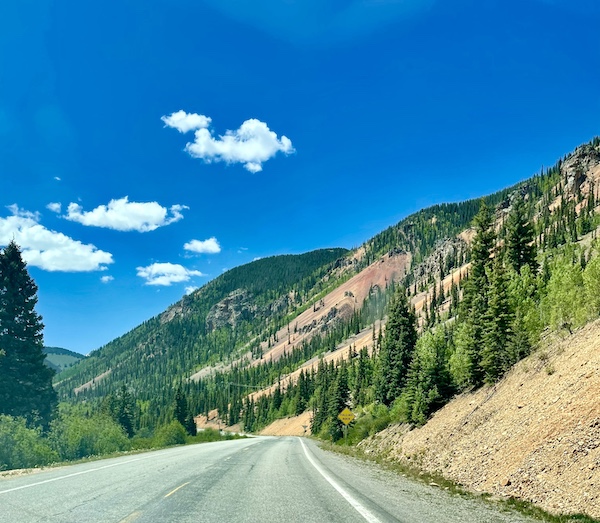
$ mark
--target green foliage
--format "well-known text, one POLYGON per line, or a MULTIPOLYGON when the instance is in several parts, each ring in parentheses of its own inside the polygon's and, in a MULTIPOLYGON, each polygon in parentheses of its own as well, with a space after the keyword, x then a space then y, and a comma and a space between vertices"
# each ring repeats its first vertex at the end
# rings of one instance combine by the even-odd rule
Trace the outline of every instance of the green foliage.
MULTIPOLYGON (((273 335, 283 324, 284 319, 294 314, 300 303, 307 302, 327 285, 326 278, 339 261, 348 251, 344 249, 324 249, 300 255, 286 255, 262 259, 226 272, 191 295, 184 297, 172 310, 181 311, 170 316, 162 315, 155 317, 91 354, 88 358, 61 373, 60 381, 56 385, 61 398, 98 404, 100 399, 120 389, 123 384, 136 392, 137 410, 135 429, 165 424, 172 418, 175 390, 174 385, 199 367, 226 360, 238 352, 247 351, 253 343, 258 343, 257 333, 273 335), (248 307, 242 307, 236 326, 209 326, 207 320, 208 311, 238 288, 244 290, 248 307), (91 380, 94 386, 87 388, 76 396, 72 389, 91 380), (95 378, 110 370, 101 380, 95 378)), ((184 391, 192 404, 195 414, 209 408, 196 399, 203 391, 203 384, 187 383, 184 391)), ((214 398, 205 397, 214 405, 214 398)))
POLYGON ((65 369, 70 367, 86 357, 84 355, 61 348, 57 347, 43 347, 43 351, 46 355, 45 364, 59 373, 65 369))
POLYGON ((585 299, 589 313, 591 317, 596 317, 600 315, 600 256, 596 256, 586 265, 583 276, 585 291, 585 299))
POLYGON ((379 432, 384 429, 393 421, 399 420, 394 417, 394 412, 389 410, 385 405, 372 403, 359 409, 355 409, 357 416, 355 420, 349 425, 348 434, 348 444, 354 444, 362 440, 379 432))
POLYGON ((475 335, 474 326, 471 322, 467 321, 458 325, 454 331, 454 350, 449 359, 449 368, 452 380, 457 389, 463 391, 474 386, 473 380, 475 363, 473 355, 478 351, 475 342, 475 335))
POLYGON ((570 249, 567 253, 556 258, 551 265, 551 276, 546 289, 546 295, 542 302, 542 307, 545 323, 555 330, 566 329, 570 331, 574 328, 583 325, 588 318, 588 311, 584 286, 583 271, 580 264, 574 262, 573 257, 574 252, 570 249))
POLYGON ((164 447, 182 444, 185 444, 187 434, 183 425, 176 420, 174 420, 169 423, 158 428, 154 438, 154 445, 157 447, 164 447))
POLYGON ((28 273, 19 248, 15 243, 11 242, 0 254, 0 347, 4 355, 0 358, 0 413, 24 418, 30 426, 39 425, 47 429, 57 402, 56 394, 52 386, 52 378, 54 371, 44 365, 43 340, 42 332, 43 328, 42 319, 35 310, 37 302, 37 286, 28 273))
POLYGON ((499 379, 513 363, 509 354, 509 345, 513 335, 514 314, 509 301, 505 271, 501 261, 497 258, 493 268, 490 272, 489 279, 490 283, 487 300, 488 305, 484 318, 483 339, 484 345, 481 351, 481 366, 484 373, 486 382, 493 383, 499 379))
POLYGON ((87 416, 67 409, 62 411, 58 417, 52 422, 49 437, 50 444, 63 460, 74 460, 95 455, 99 456, 130 449, 130 442, 123 428, 109 416, 102 414, 87 416))
POLYGON ((445 337, 443 329, 439 328, 432 332, 427 332, 419 338, 409 370, 407 383, 401 395, 401 410, 403 410, 403 421, 419 425, 424 424, 431 413, 444 404, 450 397, 452 393, 451 379, 449 373, 447 341, 445 337))
POLYGON ((128 437, 133 436, 134 431, 133 427, 134 421, 134 404, 132 396, 125 385, 122 385, 119 391, 115 394, 110 394, 105 397, 101 405, 101 412, 110 417, 123 428, 128 437))
POLYGON ((379 356, 380 361, 376 384, 376 399, 389 406, 400 394, 405 383, 417 338, 415 314, 409 309, 407 300, 403 290, 399 290, 390 306, 385 335, 379 356))
POLYGON ((43 437, 39 428, 29 429, 24 418, 16 418, 4 415, 0 415, 0 470, 4 470, 34 467, 48 464, 59 460, 57 452, 53 451, 48 443, 43 437))
POLYGON ((536 247, 534 241, 534 232, 532 224, 529 222, 526 207, 522 198, 518 197, 514 200, 506 225, 506 257, 509 265, 518 274, 523 266, 528 266, 533 269, 537 269, 536 254, 536 247))

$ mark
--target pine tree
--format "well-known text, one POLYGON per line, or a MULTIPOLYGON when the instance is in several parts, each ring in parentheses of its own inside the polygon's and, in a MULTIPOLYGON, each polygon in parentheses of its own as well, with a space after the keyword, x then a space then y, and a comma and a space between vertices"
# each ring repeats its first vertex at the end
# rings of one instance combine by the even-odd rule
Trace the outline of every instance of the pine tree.
POLYGON ((399 289, 390 305, 389 315, 384 338, 380 353, 379 369, 376 386, 376 398, 386 405, 390 405, 400 394, 405 383, 408 370, 412 357, 417 339, 416 322, 415 316, 409 308, 405 294, 399 289))
POLYGON ((490 276, 490 287, 488 295, 488 308, 484 317, 484 332, 483 336, 484 346, 482 351, 481 366, 484 373, 486 382, 492 383, 498 380, 510 366, 511 358, 509 353, 514 316, 510 306, 507 290, 507 282, 505 271, 499 258, 497 258, 490 276))
POLYGON ((338 418, 339 413, 347 407, 350 393, 348 385, 348 374, 345 359, 336 371, 335 381, 331 382, 328 406, 329 414, 331 421, 329 432, 334 442, 342 437, 343 433, 343 428, 342 423, 338 418))
POLYGON ((532 225, 528 220, 524 203, 521 198, 517 198, 514 202, 506 224, 507 233, 506 240, 506 256, 509 264, 518 274, 523 265, 528 265, 533 269, 537 268, 535 243, 533 242, 534 238, 534 233, 532 225))
POLYGON ((187 399, 185 394, 180 387, 178 387, 175 394, 174 403, 174 418, 183 426, 185 426, 188 415, 188 410, 187 399))
POLYGON ((496 240, 496 236, 493 227, 493 217, 490 210, 483 200, 482 200, 479 212, 475 217, 473 222, 476 233, 473 240, 471 248, 471 278, 477 283, 487 282, 486 268, 492 263, 490 257, 495 246, 496 240))
POLYGON ((57 403, 57 397, 52 385, 53 370, 44 365, 42 317, 34 310, 37 303, 37 286, 28 273, 19 248, 15 243, 11 242, 0 255, 0 348, 4 354, 0 359, 0 414, 24 417, 30 425, 40 425, 46 429, 51 420, 57 403))
POLYGON ((124 429, 129 437, 133 436, 134 432, 133 424, 134 418, 134 404, 133 399, 125 384, 123 384, 117 396, 117 415, 116 420, 124 429))

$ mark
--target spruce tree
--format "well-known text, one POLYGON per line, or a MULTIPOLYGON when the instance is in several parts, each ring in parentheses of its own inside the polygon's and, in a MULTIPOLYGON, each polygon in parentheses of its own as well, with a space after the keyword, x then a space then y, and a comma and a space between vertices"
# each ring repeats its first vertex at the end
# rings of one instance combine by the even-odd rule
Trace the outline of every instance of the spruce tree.
POLYGON ((460 319, 468 324, 462 331, 464 335, 462 345, 465 350, 461 357, 469 360, 461 362, 463 369, 469 369, 471 376, 463 376, 462 380, 476 387, 483 383, 484 375, 481 365, 481 348, 483 344, 484 331, 483 327, 488 307, 488 295, 490 268, 493 262, 491 255, 496 243, 496 237, 493 227, 493 215, 483 200, 480 209, 473 222, 476 233, 473 239, 471 249, 471 270, 464 286, 463 300, 460 306, 460 319))
POLYGON ((53 371, 44 364, 42 317, 34 310, 37 303, 37 286, 28 273, 19 248, 13 241, 0 254, 0 350, 5 354, 0 359, 0 413, 25 418, 29 425, 40 425, 46 429, 51 420, 57 403, 57 396, 52 386, 53 371))
POLYGON ((507 281, 501 261, 497 257, 490 275, 490 286, 488 296, 488 308, 484 317, 484 330, 483 337, 484 345, 481 357, 481 367, 484 373, 486 383, 492 383, 498 380, 511 365, 511 357, 509 353, 509 345, 511 341, 514 318, 514 314, 510 306, 507 288, 507 281))
POLYGON ((348 385, 348 373, 345 359, 336 371, 336 375, 330 386, 330 391, 329 395, 328 408, 330 421, 329 433, 333 441, 336 441, 342 437, 343 433, 343 427, 342 423, 338 418, 339 413, 347 407, 349 399, 350 393, 348 385))
POLYGON ((410 310, 405 293, 399 289, 390 305, 384 340, 380 352, 380 357, 376 388, 376 398, 386 405, 390 405, 395 399, 399 397, 405 384, 409 366, 412 358, 417 338, 415 314, 410 310))
POLYGON ((474 218, 473 223, 475 230, 475 235, 471 247, 471 277, 477 284, 482 283, 487 283, 487 277, 486 270, 491 264, 491 255, 496 243, 496 236, 493 227, 494 222, 492 213, 486 203, 482 200, 479 212, 474 218))
POLYGON ((506 240, 506 257, 510 266, 518 273, 523 265, 528 265, 533 269, 537 268, 535 243, 533 242, 534 238, 534 233, 532 225, 528 220, 525 204, 521 198, 517 198, 514 202, 506 224, 507 233, 506 240))

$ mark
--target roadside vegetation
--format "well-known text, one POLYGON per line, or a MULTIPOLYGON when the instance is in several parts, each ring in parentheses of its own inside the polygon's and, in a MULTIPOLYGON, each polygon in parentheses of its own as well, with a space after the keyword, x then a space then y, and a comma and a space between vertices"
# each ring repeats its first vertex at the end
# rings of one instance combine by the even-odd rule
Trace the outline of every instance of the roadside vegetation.
POLYGON ((229 435, 225 436, 214 430, 207 430, 196 434, 196 428, 188 407, 187 399, 180 389, 176 389, 170 411, 171 419, 154 430, 134 431, 134 400, 126 387, 106 396, 98 409, 85 404, 72 405, 65 403, 57 404, 57 396, 52 386, 53 370, 45 365, 42 340, 43 320, 35 311, 37 300, 37 287, 29 275, 17 244, 11 242, 0 254, 0 471, 4 470, 35 467, 61 462, 78 460, 92 456, 104 456, 124 451, 161 448, 176 445, 214 441, 234 437, 229 435))

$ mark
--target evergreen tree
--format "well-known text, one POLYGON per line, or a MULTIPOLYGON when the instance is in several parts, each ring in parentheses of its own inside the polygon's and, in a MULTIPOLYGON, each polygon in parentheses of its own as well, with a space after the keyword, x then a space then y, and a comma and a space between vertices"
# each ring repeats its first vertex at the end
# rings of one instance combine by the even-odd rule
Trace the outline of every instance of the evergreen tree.
POLYGON ((330 388, 329 403, 329 415, 331 422, 329 432, 334 442, 342 437, 343 433, 342 423, 338 418, 339 413, 347 407, 349 399, 348 374, 345 359, 337 370, 335 379, 332 383, 330 388))
POLYGON ((34 310, 37 300, 37 286, 28 273, 19 248, 15 243, 11 242, 0 255, 0 350, 5 354, 0 359, 0 414, 24 417, 30 425, 40 425, 46 429, 51 420, 57 403, 57 397, 52 385, 53 371, 44 364, 43 341, 43 325, 41 316, 34 310))
POLYGON ((518 274, 523 265, 529 265, 532 269, 537 269, 536 254, 536 247, 534 241, 534 233, 533 228, 528 219, 524 202, 521 198, 517 198, 514 202, 506 224, 507 235, 506 238, 506 257, 509 264, 518 274))
POLYGON ((134 404, 132 396, 127 389, 126 385, 123 384, 117 396, 117 412, 116 421, 122 426, 129 437, 133 436, 134 432, 133 424, 134 418, 134 404))
POLYGON ((376 398, 386 405, 390 405, 400 395, 405 383, 408 370, 412 357, 417 339, 416 322, 415 315, 409 308, 407 300, 403 290, 399 289, 390 305, 384 340, 380 352, 380 359, 376 387, 376 398))
POLYGON ((175 394, 174 403, 174 417, 181 425, 185 427, 188 416, 188 405, 187 398, 185 394, 180 387, 178 387, 175 394))
POLYGON ((484 345, 482 352, 481 366, 485 376, 485 381, 492 383, 498 380, 510 366, 509 344, 511 340, 514 315, 511 309, 507 289, 507 281, 501 261, 497 257, 490 275, 490 287, 488 297, 488 308, 484 317, 484 333, 483 337, 484 345))
POLYGON ((471 278, 476 284, 487 283, 487 277, 486 270, 490 265, 491 261, 490 257, 495 246, 496 240, 496 236, 493 227, 494 222, 492 213, 486 203, 482 200, 479 212, 475 217, 473 221, 475 232, 471 248, 471 278))
POLYGON ((431 413, 441 407, 451 395, 451 382, 448 368, 447 345, 443 330, 439 327, 435 333, 427 332, 418 340, 408 374, 407 383, 402 396, 405 412, 406 421, 419 425, 424 424, 431 413))
POLYGON ((493 219, 492 214, 483 200, 479 212, 474 219, 474 225, 476 233, 473 239, 471 250, 471 272, 464 286, 463 302, 460 307, 461 312, 460 317, 468 325, 461 331, 462 339, 456 349, 460 348, 460 364, 461 372, 469 371, 469 376, 462 375, 460 380, 462 388, 467 384, 477 386, 482 384, 484 376, 481 364, 481 349, 484 343, 484 327, 488 306, 488 294, 490 270, 492 261, 491 255, 496 243, 496 237, 493 227, 493 219))

